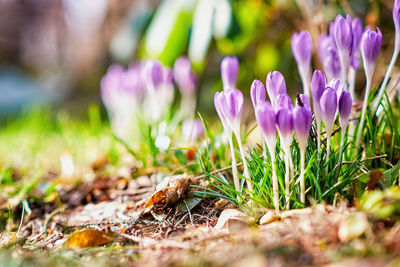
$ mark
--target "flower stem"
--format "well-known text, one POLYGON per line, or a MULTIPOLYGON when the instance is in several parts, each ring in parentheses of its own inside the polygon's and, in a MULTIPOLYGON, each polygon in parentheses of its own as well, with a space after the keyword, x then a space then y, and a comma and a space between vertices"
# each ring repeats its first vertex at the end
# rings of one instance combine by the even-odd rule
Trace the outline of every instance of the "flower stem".
POLYGON ((229 135, 228 133, 227 135, 231 152, 232 164, 232 171, 234 183, 235 189, 236 191, 240 192, 240 185, 238 175, 237 165, 236 160, 235 154, 232 137, 232 133, 229 135))
POLYGON ((310 91, 309 78, 307 74, 303 73, 303 71, 301 71, 300 75, 301 77, 303 89, 303 93, 309 97, 310 97, 310 91))
POLYGON ((251 181, 250 182, 251 178, 250 173, 248 169, 246 159, 244 155, 243 146, 241 140, 240 134, 235 134, 239 148, 243 164, 244 168, 244 175, 247 180, 246 179, 247 186, 249 191, 252 192, 253 188, 253 185, 251 181))
POLYGON ((300 154, 300 165, 301 169, 300 180, 300 190, 301 192, 300 199, 303 204, 305 203, 305 150, 303 149, 301 149, 300 154))
POLYGON ((272 172, 272 181, 273 191, 274 205, 276 212, 279 212, 279 194, 278 189, 279 191, 277 175, 276 171, 275 162, 275 149, 271 147, 272 148, 268 148, 269 150, 271 160, 272 172))
POLYGON ((378 94, 374 102, 372 111, 375 113, 383 96, 389 79, 392 72, 394 66, 397 60, 400 50, 400 40, 396 35, 394 50, 389 66, 385 75, 384 79, 382 83, 378 94))
POLYGON ((289 185, 290 181, 290 173, 289 160, 290 154, 289 156, 289 151, 285 150, 285 195, 286 209, 289 209, 290 207, 290 203, 289 201, 290 191, 289 185))
POLYGON ((327 137, 327 146, 326 150, 327 148, 326 157, 326 167, 325 171, 327 175, 327 172, 328 174, 329 168, 328 164, 330 155, 331 136, 332 130, 330 129, 326 129, 327 137))
POLYGON ((355 86, 356 70, 352 67, 350 67, 349 72, 349 91, 351 95, 352 99, 356 99, 355 94, 355 86))
POLYGON ((358 148, 360 144, 363 128, 365 117, 366 110, 368 103, 368 98, 370 90, 371 84, 371 77, 367 77, 366 87, 363 105, 360 122, 357 134, 356 143, 356 148, 358 148))

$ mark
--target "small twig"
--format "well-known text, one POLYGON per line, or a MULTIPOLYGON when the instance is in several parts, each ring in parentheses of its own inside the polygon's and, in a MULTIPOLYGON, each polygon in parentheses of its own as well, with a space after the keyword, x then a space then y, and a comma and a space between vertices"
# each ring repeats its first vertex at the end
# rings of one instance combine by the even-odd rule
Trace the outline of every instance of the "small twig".
POLYGON ((21 235, 20 234, 20 231, 22 227, 23 222, 25 213, 25 206, 23 203, 22 208, 22 212, 20 224, 18 229, 17 236, 21 235))

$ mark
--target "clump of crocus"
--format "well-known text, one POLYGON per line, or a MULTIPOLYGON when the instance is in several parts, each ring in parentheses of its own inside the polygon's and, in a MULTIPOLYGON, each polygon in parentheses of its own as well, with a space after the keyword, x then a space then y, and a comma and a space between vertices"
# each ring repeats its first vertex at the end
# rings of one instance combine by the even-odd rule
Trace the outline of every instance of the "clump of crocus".
POLYGON ((395 40, 394 49, 391 60, 386 73, 378 94, 373 103, 372 111, 375 112, 380 103, 381 100, 383 96, 390 77, 394 66, 397 60, 400 50, 400 0, 395 0, 394 3, 392 12, 393 20, 395 27, 395 40))
POLYGON ((307 141, 309 133, 311 128, 312 120, 312 115, 311 110, 309 104, 309 100, 307 96, 303 95, 300 99, 302 103, 298 103, 298 104, 293 110, 293 124, 296 137, 298 141, 300 152, 300 166, 301 170, 299 179, 300 181, 300 193, 301 191, 300 199, 302 203, 305 203, 305 154, 307 145, 307 141))
POLYGON ((228 57, 224 57, 221 63, 221 73, 223 84, 223 88, 224 90, 229 89, 235 89, 238 75, 239 67, 239 62, 237 58, 238 57, 232 57, 226 56, 228 57))
POLYGON ((190 117, 193 116, 196 105, 196 76, 192 70, 190 60, 186 57, 180 57, 175 61, 173 69, 173 77, 179 88, 182 96, 181 103, 180 112, 182 116, 190 117))
POLYGON ((326 132, 327 141, 327 145, 326 162, 328 162, 330 154, 330 140, 336 115, 337 107, 337 92, 332 88, 328 86, 324 91, 322 95, 320 100, 321 116, 325 126, 326 132))
POLYGON ((371 82, 372 78, 375 68, 377 59, 381 49, 382 39, 382 33, 378 27, 377 32, 368 27, 363 34, 361 42, 361 52, 363 60, 365 73, 366 77, 366 86, 363 106, 361 116, 356 142, 356 147, 358 147, 360 143, 361 139, 361 134, 362 134, 365 117, 366 108, 368 103, 368 98, 371 86, 371 82))
POLYGON ((275 160, 276 156, 275 153, 277 136, 276 131, 276 116, 275 111, 270 102, 266 102, 264 101, 255 106, 255 113, 257 122, 261 129, 263 138, 267 146, 270 156, 271 160, 272 172, 272 178, 273 192, 274 204, 276 211, 279 211, 279 193, 278 182, 275 164, 275 160))
MULTIPOLYGON (((239 148, 244 168, 244 174, 247 180, 247 185, 249 190, 252 191, 252 183, 248 180, 251 178, 249 172, 244 154, 243 146, 241 141, 240 126, 240 122, 243 109, 243 101, 244 103, 243 95, 241 91, 237 89, 228 89, 216 93, 214 99, 215 106, 222 123, 228 136, 228 139, 230 143, 232 156, 232 165, 235 157, 233 148, 232 135, 232 131, 236 138, 239 148)), ((236 179, 235 186, 238 191, 239 188, 239 182, 238 178, 233 177, 236 179)))
POLYGON ((303 87, 303 92, 308 96, 310 95, 310 91, 309 87, 311 71, 312 46, 311 35, 306 31, 302 31, 299 33, 293 33, 291 40, 291 46, 292 52, 296 60, 298 66, 298 70, 302 81, 303 87))

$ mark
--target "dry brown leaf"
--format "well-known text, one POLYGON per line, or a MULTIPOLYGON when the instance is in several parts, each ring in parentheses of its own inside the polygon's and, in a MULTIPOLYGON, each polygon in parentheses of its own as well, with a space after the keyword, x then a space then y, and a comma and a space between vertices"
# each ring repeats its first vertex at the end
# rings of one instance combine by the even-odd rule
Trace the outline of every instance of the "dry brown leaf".
POLYGON ((176 203, 184 197, 191 183, 190 177, 186 174, 181 174, 183 175, 179 175, 165 178, 162 183, 158 184, 156 191, 150 198, 145 205, 145 209, 149 210, 150 209, 163 209, 176 203))
POLYGON ((71 249, 80 248, 95 247, 103 245, 112 241, 115 239, 115 235, 111 233, 106 233, 106 232, 93 229, 87 229, 80 231, 76 232, 69 236, 69 237, 66 243, 67 247, 71 249))
POLYGON ((249 224, 255 221, 254 220, 253 218, 236 209, 225 209, 221 214, 219 218, 217 223, 214 228, 218 230, 220 230, 224 228, 229 228, 229 224, 234 221, 239 222, 246 224, 249 224))

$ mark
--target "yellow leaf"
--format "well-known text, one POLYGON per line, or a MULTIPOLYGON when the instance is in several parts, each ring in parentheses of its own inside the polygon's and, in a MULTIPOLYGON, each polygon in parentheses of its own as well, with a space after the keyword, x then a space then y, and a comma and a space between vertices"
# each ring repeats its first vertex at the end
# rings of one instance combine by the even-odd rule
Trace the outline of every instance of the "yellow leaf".
POLYGON ((93 229, 84 229, 86 230, 79 231, 72 234, 68 239, 67 243, 67 247, 72 249, 75 248, 80 248, 95 247, 103 245, 115 239, 115 237, 113 234, 93 229))

